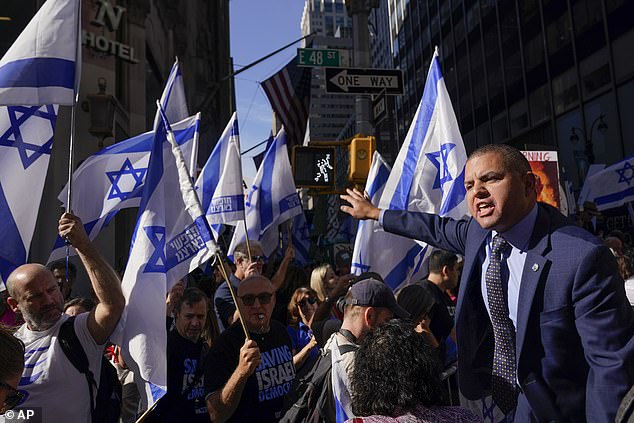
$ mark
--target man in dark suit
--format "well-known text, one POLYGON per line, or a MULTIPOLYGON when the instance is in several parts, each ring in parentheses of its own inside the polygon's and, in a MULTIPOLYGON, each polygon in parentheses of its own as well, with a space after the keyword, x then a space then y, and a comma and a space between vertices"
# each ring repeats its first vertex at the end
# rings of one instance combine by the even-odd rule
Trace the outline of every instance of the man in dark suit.
POLYGON ((424 213, 377 209, 356 189, 341 197, 351 205, 340 208, 357 219, 378 219, 386 230, 423 241, 440 248, 466 256, 456 314, 460 390, 466 398, 475 399, 491 394, 499 407, 517 422, 544 421, 571 421, 612 422, 621 399, 634 381, 634 315, 626 300, 624 289, 613 255, 597 238, 572 223, 551 206, 537 202, 535 178, 526 159, 517 149, 504 145, 487 145, 474 152, 466 163, 465 188, 471 218, 459 221, 424 213))

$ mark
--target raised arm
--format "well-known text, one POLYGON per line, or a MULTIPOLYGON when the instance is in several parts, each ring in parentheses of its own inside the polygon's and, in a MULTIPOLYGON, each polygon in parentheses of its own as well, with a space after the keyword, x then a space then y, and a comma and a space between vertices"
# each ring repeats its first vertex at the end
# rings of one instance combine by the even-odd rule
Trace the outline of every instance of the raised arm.
POLYGON ((340 207, 341 211, 349 214, 354 218, 362 220, 370 219, 379 220, 380 210, 371 203, 365 195, 355 188, 356 189, 346 189, 348 195, 341 195, 340 198, 350 204, 350 206, 343 205, 340 207))
POLYGON ((271 281, 276 291, 283 287, 288 267, 295 255, 295 251, 292 245, 289 245, 286 250, 283 258, 278 269, 271 279, 271 281))
POLYGON ((96 343, 101 344, 105 343, 113 331, 121 315, 125 304, 125 300, 122 292, 120 279, 114 270, 104 259, 89 239, 79 218, 71 213, 65 213, 60 217, 58 229, 60 237, 69 241, 76 250, 88 274, 93 289, 98 300, 98 304, 90 314, 87 321, 88 329, 96 343))

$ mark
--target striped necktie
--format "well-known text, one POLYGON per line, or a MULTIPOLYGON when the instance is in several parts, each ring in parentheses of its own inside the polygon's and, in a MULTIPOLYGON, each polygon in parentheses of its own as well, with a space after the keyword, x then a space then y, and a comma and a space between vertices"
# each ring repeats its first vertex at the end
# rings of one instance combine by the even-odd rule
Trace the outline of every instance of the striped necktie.
POLYGON ((517 401, 515 351, 515 328, 509 316, 507 288, 507 280, 503 280, 501 269, 503 263, 512 247, 499 234, 493 238, 488 268, 485 276, 487 295, 495 342, 492 375, 492 395, 493 399, 500 409, 506 414, 515 408, 517 401))

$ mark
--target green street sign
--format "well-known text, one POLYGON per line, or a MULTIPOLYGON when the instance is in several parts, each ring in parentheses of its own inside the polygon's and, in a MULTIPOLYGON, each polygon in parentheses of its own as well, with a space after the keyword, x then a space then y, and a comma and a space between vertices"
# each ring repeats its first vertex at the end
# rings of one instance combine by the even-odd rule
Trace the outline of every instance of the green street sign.
POLYGON ((347 50, 327 49, 315 49, 297 48, 297 65, 305 67, 333 67, 348 66, 349 62, 349 53, 347 50))

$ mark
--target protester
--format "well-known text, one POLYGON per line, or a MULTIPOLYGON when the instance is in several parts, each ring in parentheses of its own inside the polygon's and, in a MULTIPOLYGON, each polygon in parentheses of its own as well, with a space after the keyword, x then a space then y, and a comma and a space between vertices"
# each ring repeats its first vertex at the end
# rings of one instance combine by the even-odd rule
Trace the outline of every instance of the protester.
POLYGON ((65 303, 63 311, 65 315, 72 316, 76 316, 80 314, 92 311, 96 305, 94 301, 90 299, 84 298, 74 298, 65 303))
POLYGON ((349 275, 351 271, 351 267, 352 255, 349 249, 344 248, 338 251, 335 256, 335 274, 338 276, 342 276, 349 275))
POLYGON ((167 345, 167 394, 160 400, 156 412, 164 422, 184 421, 189 422, 210 422, 205 402, 204 383, 204 368, 208 347, 201 336, 206 327, 208 307, 207 303, 208 299, 204 292, 197 288, 190 287, 185 289, 174 307, 174 323, 175 329, 168 334, 167 345))
POLYGON ((10 328, 0 324, 0 364, 0 397, 0 416, 18 405, 22 401, 24 394, 18 390, 18 386, 24 367, 24 358, 25 348, 23 343, 12 334, 10 328))
POLYGON ((48 264, 47 267, 53 274, 59 285, 65 302, 73 298, 71 295, 77 275, 77 268, 72 262, 68 261, 68 272, 67 269, 67 263, 66 259, 60 259, 48 264))
POLYGON ((293 294, 290 302, 288 306, 288 326, 287 328, 291 341, 293 356, 293 364, 298 372, 306 362, 310 363, 317 359, 319 351, 315 337, 311 329, 312 320, 315 312, 319 305, 319 300, 316 293, 312 288, 304 287, 299 287, 293 294))
POLYGON ((536 201, 535 177, 524 155, 514 148, 503 144, 490 144, 477 149, 468 159, 464 175, 467 201, 472 218, 458 221, 425 213, 377 209, 358 190, 348 190, 341 198, 349 203, 341 209, 357 218, 378 220, 385 230, 420 240, 442 249, 466 256, 456 313, 459 386, 463 395, 469 399, 480 399, 490 394, 499 408, 517 423, 538 420, 548 421, 555 420, 604 422, 613 421, 621 399, 634 382, 634 357, 633 352, 634 314, 626 299, 622 280, 618 274, 614 257, 601 241, 566 219, 553 207, 536 201), (492 369, 489 375, 482 369, 492 369))
POLYGON ((15 313, 8 305, 7 300, 9 295, 8 291, 5 290, 0 292, 0 324, 3 324, 9 327, 13 327, 21 325, 23 322, 20 315, 15 313))
POLYGON ((400 290, 397 296, 397 303, 405 310, 409 313, 411 322, 413 323, 415 331, 420 334, 425 339, 426 343, 435 349, 439 347, 439 343, 430 327, 431 320, 430 316, 430 312, 435 304, 435 300, 427 289, 419 285, 414 284, 407 286, 400 290))
POLYGON ((371 423, 392 422, 432 423, 468 423, 481 421, 476 416, 467 410, 459 407, 444 407, 442 395, 443 389, 439 378, 440 365, 432 349, 413 330, 411 324, 399 321, 392 321, 386 323, 367 334, 356 353, 354 359, 354 371, 351 376, 350 381, 352 396, 352 411, 356 417, 347 422, 367 422, 371 423))
MULTIPOLYGON (((266 260, 261 244, 256 241, 250 241, 248 246, 246 242, 238 244, 235 248, 233 255, 236 268, 235 272, 228 276, 234 290, 236 291, 240 281, 249 276, 257 275, 261 275, 266 260), (248 252, 250 248, 251 256, 248 252)), ((230 291, 226 281, 217 288, 214 297, 214 304, 217 316, 219 331, 221 332, 233 323, 237 318, 237 311, 230 291)), ((288 266, 294 257, 294 251, 293 247, 289 245, 277 271, 271 280, 276 291, 282 286, 288 266)))
POLYGON ((238 288, 239 305, 250 339, 246 341, 241 322, 236 322, 222 333, 216 341, 206 362, 205 383, 207 408, 212 421, 218 423, 227 421, 236 422, 276 422, 281 416, 284 397, 289 391, 295 376, 290 338, 283 324, 270 320, 275 301, 275 288, 269 279, 259 275, 254 275, 243 279, 238 288))
MULTIPOLYGON (((15 312, 20 312, 26 323, 19 328, 15 335, 25 343, 28 354, 20 388, 27 394, 23 407, 28 408, 38 407, 41 411, 41 421, 45 423, 62 421, 75 422, 90 422, 92 411, 86 377, 76 369, 66 356, 60 344, 59 336, 60 328, 70 317, 63 314, 63 296, 57 281, 49 269, 39 264, 26 264, 17 268, 8 278, 7 287, 9 294, 8 303, 15 312)), ((59 221, 59 235, 70 242, 76 250, 87 272, 99 302, 93 311, 75 316, 72 327, 88 359, 90 369, 96 381, 100 379, 102 357, 105 343, 117 324, 125 303, 118 276, 102 257, 90 241, 79 218, 69 213, 64 213, 59 221)))
POLYGON ((321 264, 312 271, 310 279, 310 286, 317 294, 320 302, 326 301, 324 300, 329 297, 338 280, 334 270, 329 264, 321 264))
POLYGON ((354 351, 369 333, 381 325, 394 317, 408 318, 409 314, 398 305, 391 289, 381 281, 368 276, 368 279, 358 279, 350 288, 345 296, 344 317, 342 325, 338 332, 334 333, 326 343, 324 350, 330 350, 332 355, 332 382, 333 394, 335 401, 331 404, 330 417, 327 421, 342 421, 352 416, 348 379, 354 371, 354 351))

